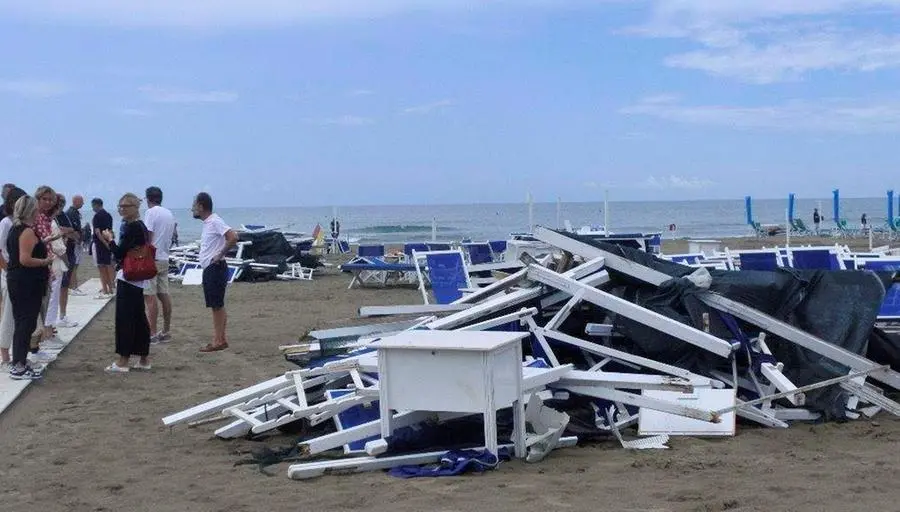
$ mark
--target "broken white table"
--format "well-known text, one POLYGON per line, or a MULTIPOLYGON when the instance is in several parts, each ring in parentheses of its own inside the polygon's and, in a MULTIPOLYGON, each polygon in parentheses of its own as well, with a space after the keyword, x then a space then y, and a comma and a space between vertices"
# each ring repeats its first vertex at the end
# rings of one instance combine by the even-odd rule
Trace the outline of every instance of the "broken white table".
POLYGON ((384 338, 371 344, 378 352, 379 390, 381 434, 382 439, 372 442, 373 451, 383 451, 386 447, 386 440, 392 433, 392 410, 473 413, 484 414, 485 448, 496 455, 498 450, 496 410, 513 406, 514 420, 513 441, 516 457, 525 457, 525 428, 522 361, 522 339, 529 335, 525 332, 484 331, 480 332, 412 330, 384 338))

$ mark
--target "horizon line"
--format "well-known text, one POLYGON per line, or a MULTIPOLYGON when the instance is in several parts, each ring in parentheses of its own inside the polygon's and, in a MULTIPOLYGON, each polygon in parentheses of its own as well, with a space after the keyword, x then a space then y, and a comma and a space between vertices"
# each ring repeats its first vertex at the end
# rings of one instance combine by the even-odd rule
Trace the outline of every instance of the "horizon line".
MULTIPOLYGON (((453 206, 520 205, 528 206, 528 202, 497 201, 499 202, 472 202, 450 203, 408 203, 354 204, 336 205, 332 204, 300 205, 251 205, 227 206, 216 209, 256 208, 265 209, 296 208, 346 208, 432 206, 436 207, 453 206)), ((700 199, 685 199, 681 200, 665 199, 621 200, 609 200, 609 204, 642 203, 719 202, 735 201, 744 202, 747 196, 738 198, 700 199)), ((840 200, 855 199, 871 199, 885 200, 887 196, 842 196, 840 200)), ((562 204, 603 204, 603 198, 595 201, 561 201, 562 204)), ((795 197, 795 200, 801 200, 805 201, 816 200, 831 202, 833 198, 829 197, 795 197)), ((764 201, 781 200, 787 202, 788 197, 756 197, 750 196, 753 201, 760 200, 764 201)), ((533 204, 556 204, 556 201, 534 201, 533 204)), ((171 209, 182 210, 188 210, 190 207, 177 207, 171 209)))

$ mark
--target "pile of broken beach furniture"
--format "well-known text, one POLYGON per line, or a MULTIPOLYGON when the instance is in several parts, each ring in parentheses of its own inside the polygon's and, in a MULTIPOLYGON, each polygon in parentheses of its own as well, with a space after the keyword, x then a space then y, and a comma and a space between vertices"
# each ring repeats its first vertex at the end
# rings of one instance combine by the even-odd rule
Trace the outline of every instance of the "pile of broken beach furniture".
POLYGON ((900 405, 887 396, 900 388, 897 342, 874 327, 878 310, 894 275, 862 271, 733 271, 690 267, 666 261, 644 252, 539 227, 534 237, 557 249, 542 260, 527 259, 523 268, 485 287, 469 291, 451 303, 424 305, 419 317, 413 305, 397 307, 407 316, 391 318, 386 322, 310 333, 311 347, 296 370, 163 418, 165 426, 221 424, 214 433, 224 439, 289 431, 300 437, 287 476, 299 480, 329 473, 389 469, 394 476, 429 476, 496 467, 501 460, 514 457, 537 463, 553 451, 595 438, 617 439, 625 449, 665 448, 670 435, 732 436, 739 424, 787 429, 792 422, 849 420, 885 412, 900 415, 900 405))

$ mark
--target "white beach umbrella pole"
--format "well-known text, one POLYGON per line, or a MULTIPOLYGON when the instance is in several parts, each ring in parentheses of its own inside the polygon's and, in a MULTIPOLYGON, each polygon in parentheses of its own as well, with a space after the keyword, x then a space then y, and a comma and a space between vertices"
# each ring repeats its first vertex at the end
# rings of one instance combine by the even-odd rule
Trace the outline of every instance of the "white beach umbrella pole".
POLYGON ((790 217, 790 210, 786 209, 785 221, 786 235, 786 247, 790 248, 790 234, 791 230, 790 217))
POLYGON ((608 236, 610 232, 608 213, 609 209, 608 208, 608 189, 604 191, 604 230, 606 235, 608 236))

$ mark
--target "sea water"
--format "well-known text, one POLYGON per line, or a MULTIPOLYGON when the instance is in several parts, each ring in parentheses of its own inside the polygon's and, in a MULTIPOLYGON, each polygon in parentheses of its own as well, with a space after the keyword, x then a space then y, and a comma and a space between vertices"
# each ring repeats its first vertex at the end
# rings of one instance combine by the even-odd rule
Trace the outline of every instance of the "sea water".
MULTIPOLYGON (((223 208, 216 211, 232 228, 244 224, 260 224, 311 235, 317 223, 328 234, 335 209, 341 225, 341 238, 357 239, 363 243, 390 243, 431 240, 434 220, 437 241, 457 241, 467 238, 477 241, 507 238, 511 232, 529 231, 529 211, 528 204, 405 205, 308 207, 223 208)), ((744 199, 728 200, 627 202, 608 202, 609 229, 614 233, 639 232, 661 232, 664 238, 714 238, 752 235, 754 231, 747 225, 744 199)), ((532 214, 534 224, 553 228, 562 227, 567 219, 575 229, 585 225, 601 226, 604 220, 603 201, 573 203, 533 203, 532 214)), ((845 218, 850 226, 858 226, 862 214, 866 212, 870 226, 880 226, 886 223, 887 210, 885 198, 847 198, 840 201, 840 217, 845 218)), ((787 200, 762 199, 752 202, 754 220, 763 224, 785 224, 787 200)), ((795 206, 795 217, 802 219, 809 228, 813 227, 812 219, 813 209, 818 207, 823 219, 822 228, 832 227, 832 199, 798 199, 795 206)), ((201 222, 192 218, 188 209, 174 209, 181 244, 199 238, 201 222)), ((92 214, 84 209, 85 220, 89 221, 92 214)))

